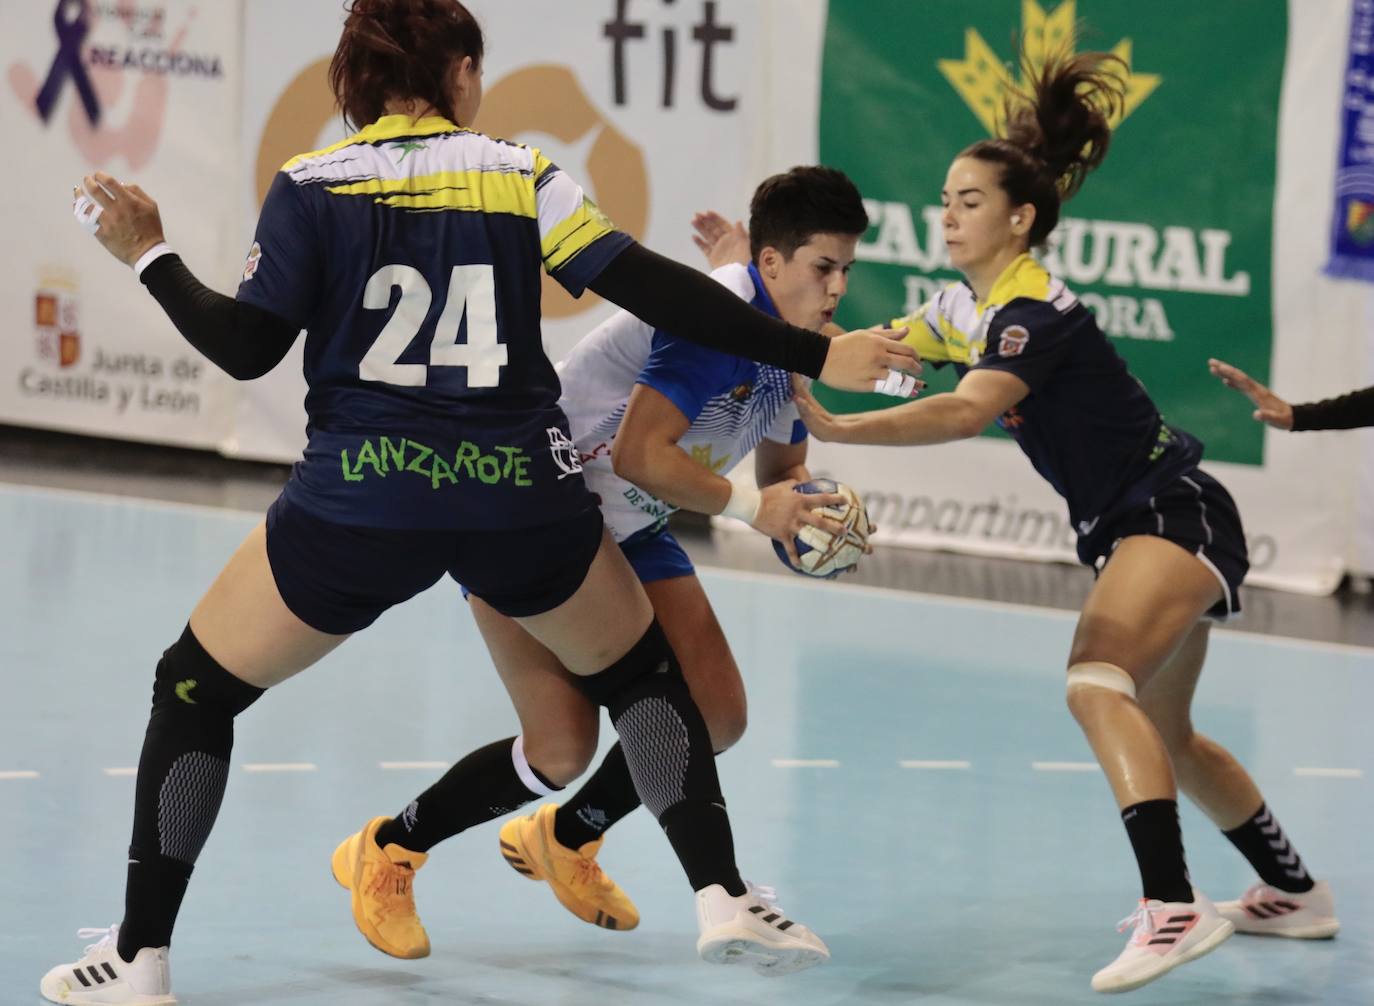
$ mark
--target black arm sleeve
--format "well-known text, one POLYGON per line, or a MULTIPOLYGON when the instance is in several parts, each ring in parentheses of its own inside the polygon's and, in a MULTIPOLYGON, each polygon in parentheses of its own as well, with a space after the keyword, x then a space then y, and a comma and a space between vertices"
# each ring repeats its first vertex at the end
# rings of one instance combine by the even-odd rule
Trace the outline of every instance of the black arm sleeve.
POLYGON ((636 244, 629 245, 605 266, 587 287, 652 326, 707 347, 812 377, 819 377, 830 344, 821 334, 786 324, 755 309, 708 276, 636 244))
POLYGON ((1293 431, 1338 430, 1374 426, 1374 386, 1338 397, 1317 402, 1293 406, 1293 431))
POLYGON ((219 368, 238 380, 249 380, 265 375, 284 357, 300 331, 300 327, 272 313, 213 291, 199 282, 177 254, 166 254, 158 258, 144 269, 140 278, 186 340, 219 368))

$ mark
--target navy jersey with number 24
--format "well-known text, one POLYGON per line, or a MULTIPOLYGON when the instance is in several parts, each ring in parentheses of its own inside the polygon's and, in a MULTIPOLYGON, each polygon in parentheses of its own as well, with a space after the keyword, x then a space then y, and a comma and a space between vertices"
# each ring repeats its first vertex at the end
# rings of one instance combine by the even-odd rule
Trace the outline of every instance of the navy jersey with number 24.
POLYGON ((386 116, 337 145, 291 159, 279 172, 268 194, 237 297, 304 328, 308 446, 286 489, 287 496, 322 519, 354 526, 427 529, 524 527, 562 519, 587 496, 559 405, 559 381, 542 348, 539 298, 542 269, 577 296, 632 239, 614 229, 577 184, 537 151, 461 128, 444 119, 386 116))

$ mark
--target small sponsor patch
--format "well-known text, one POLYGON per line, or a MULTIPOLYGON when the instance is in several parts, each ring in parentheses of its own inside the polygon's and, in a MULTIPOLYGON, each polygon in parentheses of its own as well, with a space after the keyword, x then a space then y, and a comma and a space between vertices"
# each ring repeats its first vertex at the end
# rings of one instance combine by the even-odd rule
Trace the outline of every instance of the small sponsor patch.
POLYGON ((1003 330, 1001 334, 998 349, 998 354, 1005 358, 1019 355, 1024 349, 1029 339, 1029 333, 1026 328, 1018 325, 1012 325, 1003 330))
POLYGON ((254 242, 249 251, 243 269, 242 276, 242 280, 246 282, 252 279, 258 268, 262 256, 262 252, 259 242, 254 242))

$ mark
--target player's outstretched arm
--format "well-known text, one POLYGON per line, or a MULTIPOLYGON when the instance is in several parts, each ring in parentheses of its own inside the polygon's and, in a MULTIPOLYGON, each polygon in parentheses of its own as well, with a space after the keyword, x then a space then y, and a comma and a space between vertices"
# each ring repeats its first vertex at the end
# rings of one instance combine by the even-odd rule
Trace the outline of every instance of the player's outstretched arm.
POLYGON ((1283 430, 1292 430, 1294 424, 1293 407, 1274 393, 1267 387, 1252 378, 1242 370, 1220 360, 1213 358, 1208 361, 1209 371, 1225 385, 1245 395, 1256 407, 1252 415, 1254 419, 1283 430))
POLYGON ((825 441, 882 445, 930 445, 974 437, 1030 393, 1029 388, 1020 378, 1004 371, 988 369, 969 371, 953 391, 888 409, 840 415, 830 413, 815 399, 805 381, 794 378, 794 393, 799 412, 809 432, 818 439, 825 441))
POLYGON ((222 295, 202 285, 166 243, 157 205, 138 185, 126 186, 103 171, 84 178, 82 187, 73 190, 76 217, 115 258, 134 269, 185 339, 223 371, 240 380, 256 379, 269 371, 286 355, 300 328, 267 311, 222 295))
POLYGON ((760 312, 702 273, 632 243, 609 263, 588 287, 654 327, 663 329, 689 341, 823 380, 830 386, 845 390, 871 391, 888 380, 889 371, 918 372, 919 364, 915 350, 902 344, 903 330, 851 332, 833 339, 787 324, 760 312))

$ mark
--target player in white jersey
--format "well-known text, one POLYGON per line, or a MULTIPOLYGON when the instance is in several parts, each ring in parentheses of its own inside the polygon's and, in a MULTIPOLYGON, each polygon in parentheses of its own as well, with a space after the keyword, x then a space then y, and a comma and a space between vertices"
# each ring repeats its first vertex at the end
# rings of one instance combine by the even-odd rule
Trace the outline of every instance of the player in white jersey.
MULTIPOLYGON (((559 371, 573 442, 567 445, 569 468, 580 460, 589 488, 599 496, 604 519, 646 589, 703 715, 717 754, 737 741, 746 726, 746 703, 741 674, 691 563, 666 526, 676 508, 734 516, 792 548, 792 539, 803 524, 830 525, 815 509, 842 502, 838 495, 793 493, 792 486, 805 479, 806 432, 792 403, 789 372, 715 350, 702 349, 621 311, 579 342, 559 371), (724 474, 753 450, 758 489, 731 484, 724 474)), ((737 228, 736 239, 750 243, 748 263, 718 267, 713 277, 759 310, 816 331, 831 321, 868 220, 858 191, 843 173, 822 167, 800 167, 762 182, 752 199, 749 235, 737 228)), ((515 871, 548 882, 561 902, 582 920, 610 929, 632 929, 639 921, 634 904, 595 862, 606 830, 640 804, 624 754, 618 744, 579 792, 561 806, 549 803, 501 828, 501 852, 515 871)), ((471 608, 519 714, 522 731, 517 750, 529 797, 550 796, 584 772, 596 750, 599 711, 579 693, 554 656, 516 623, 474 596, 471 608)), ((740 914, 698 899, 702 955, 736 953, 766 974, 793 970, 807 952, 828 958, 823 942, 791 921, 763 894, 768 911, 740 914)), ((473 779, 472 761, 511 748, 511 738, 472 753, 397 816, 406 850, 422 855, 441 840, 514 808, 494 805, 473 779)))

